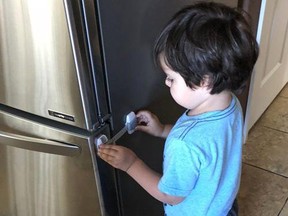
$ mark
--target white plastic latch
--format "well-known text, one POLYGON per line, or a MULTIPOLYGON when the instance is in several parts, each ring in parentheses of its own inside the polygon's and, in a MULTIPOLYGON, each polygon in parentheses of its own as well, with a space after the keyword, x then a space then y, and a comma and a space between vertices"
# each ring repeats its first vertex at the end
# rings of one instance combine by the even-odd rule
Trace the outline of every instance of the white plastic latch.
POLYGON ((101 144, 104 144, 108 142, 108 139, 106 135, 102 134, 100 135, 99 136, 95 138, 95 143, 97 150, 101 144))
POLYGON ((134 132, 137 125, 137 118, 134 112, 133 111, 131 112, 126 116, 126 120, 125 124, 128 134, 132 134, 134 132))

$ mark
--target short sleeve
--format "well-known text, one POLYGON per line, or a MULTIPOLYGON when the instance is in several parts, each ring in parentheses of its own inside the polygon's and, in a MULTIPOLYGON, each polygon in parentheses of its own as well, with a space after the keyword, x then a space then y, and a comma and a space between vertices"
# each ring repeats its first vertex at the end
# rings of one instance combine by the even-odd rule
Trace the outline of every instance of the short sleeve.
POLYGON ((199 173, 201 166, 201 153, 197 149, 181 140, 177 139, 170 139, 165 146, 164 154, 163 171, 163 175, 158 185, 158 189, 164 193, 175 196, 180 196, 185 197, 193 190, 194 186, 198 179, 199 173))

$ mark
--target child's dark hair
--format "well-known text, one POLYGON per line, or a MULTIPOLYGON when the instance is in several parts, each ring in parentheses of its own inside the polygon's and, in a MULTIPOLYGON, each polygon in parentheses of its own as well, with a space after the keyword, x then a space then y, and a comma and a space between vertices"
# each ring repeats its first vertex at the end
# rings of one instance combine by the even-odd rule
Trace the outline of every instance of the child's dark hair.
POLYGON ((177 72, 182 76, 189 87, 194 88, 201 85, 203 81, 208 79, 211 90, 210 94, 216 94, 227 89, 236 92, 244 88, 245 84, 251 73, 258 56, 258 45, 251 31, 251 29, 242 12, 224 5, 210 2, 211 3, 200 3, 184 8, 175 15, 164 29, 158 39, 154 49, 154 55, 155 59, 159 64, 159 57, 163 55, 165 62, 173 71, 177 72))

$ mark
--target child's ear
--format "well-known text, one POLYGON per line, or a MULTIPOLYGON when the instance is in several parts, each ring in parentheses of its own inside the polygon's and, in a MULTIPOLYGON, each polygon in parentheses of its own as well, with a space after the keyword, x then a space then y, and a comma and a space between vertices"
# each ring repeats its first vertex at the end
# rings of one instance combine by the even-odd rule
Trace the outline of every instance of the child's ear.
POLYGON ((211 87, 210 84, 210 77, 208 75, 204 75, 203 79, 202 77, 201 85, 199 86, 204 87, 210 88, 211 87))

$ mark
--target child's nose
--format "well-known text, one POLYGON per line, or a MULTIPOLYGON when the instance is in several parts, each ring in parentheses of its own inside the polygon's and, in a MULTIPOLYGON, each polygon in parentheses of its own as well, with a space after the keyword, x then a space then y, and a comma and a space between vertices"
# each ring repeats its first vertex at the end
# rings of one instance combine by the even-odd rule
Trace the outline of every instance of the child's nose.
POLYGON ((169 80, 165 79, 165 85, 169 87, 170 89, 171 85, 171 82, 169 80))

